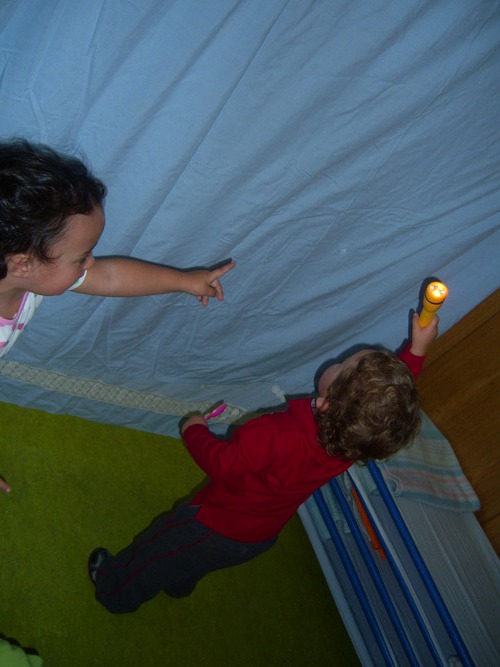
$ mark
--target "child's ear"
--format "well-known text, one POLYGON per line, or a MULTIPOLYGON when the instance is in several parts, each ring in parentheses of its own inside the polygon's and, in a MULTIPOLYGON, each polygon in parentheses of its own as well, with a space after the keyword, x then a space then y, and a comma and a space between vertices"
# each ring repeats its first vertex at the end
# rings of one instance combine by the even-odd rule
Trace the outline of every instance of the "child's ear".
POLYGON ((316 400, 316 409, 320 411, 324 411, 324 410, 328 409, 329 404, 327 400, 325 398, 321 397, 317 397, 316 400))
POLYGON ((31 255, 24 253, 18 253, 10 256, 7 260, 7 269, 8 273, 14 277, 19 278, 23 278, 27 277, 30 271, 32 263, 32 259, 31 255))

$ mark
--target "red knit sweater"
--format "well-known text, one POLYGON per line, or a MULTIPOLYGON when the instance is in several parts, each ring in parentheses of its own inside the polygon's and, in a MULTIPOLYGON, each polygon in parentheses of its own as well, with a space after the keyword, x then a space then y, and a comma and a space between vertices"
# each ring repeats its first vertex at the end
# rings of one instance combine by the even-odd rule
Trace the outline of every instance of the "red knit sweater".
MULTIPOLYGON (((196 518, 211 529, 229 538, 243 542, 254 542, 269 539, 277 535, 303 502, 318 488, 348 468, 353 463, 341 457, 330 457, 317 441, 317 430, 310 398, 290 401, 286 410, 261 416, 236 429, 230 442, 215 437, 205 425, 193 425, 184 432, 183 437, 191 456, 210 478, 209 482, 192 500, 192 505, 201 505, 196 518)), ((408 346, 400 356, 416 377, 422 369, 423 358, 412 355, 408 346)))

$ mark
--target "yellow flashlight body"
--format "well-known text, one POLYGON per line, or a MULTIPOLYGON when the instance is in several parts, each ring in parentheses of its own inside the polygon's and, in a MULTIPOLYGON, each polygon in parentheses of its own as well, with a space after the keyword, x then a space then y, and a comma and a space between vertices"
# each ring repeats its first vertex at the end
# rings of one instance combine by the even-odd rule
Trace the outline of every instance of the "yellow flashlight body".
POLYGON ((427 286, 423 301, 423 305, 422 310, 419 316, 419 322, 420 326, 424 327, 428 326, 434 317, 436 312, 442 305, 448 294, 448 288, 443 283, 434 281, 427 286))

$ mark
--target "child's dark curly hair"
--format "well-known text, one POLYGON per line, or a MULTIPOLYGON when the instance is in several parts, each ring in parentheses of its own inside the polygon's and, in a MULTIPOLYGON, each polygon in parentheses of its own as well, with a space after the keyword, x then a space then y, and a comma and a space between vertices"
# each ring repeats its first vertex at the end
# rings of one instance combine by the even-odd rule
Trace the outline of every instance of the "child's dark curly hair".
POLYGON ((64 229, 67 218, 73 214, 90 214, 96 206, 101 206, 107 192, 104 184, 92 175, 80 159, 58 153, 46 146, 31 144, 23 139, 8 142, 0 142, 0 280, 7 276, 7 256, 18 253, 31 253, 42 262, 50 262, 50 248, 64 229))
POLYGON ((354 369, 343 372, 331 383, 325 398, 327 405, 316 413, 320 443, 330 455, 344 457, 351 461, 365 463, 372 459, 384 459, 392 455, 411 442, 419 430, 421 422, 417 393, 413 376, 405 364, 389 352, 373 351, 362 357, 354 369))

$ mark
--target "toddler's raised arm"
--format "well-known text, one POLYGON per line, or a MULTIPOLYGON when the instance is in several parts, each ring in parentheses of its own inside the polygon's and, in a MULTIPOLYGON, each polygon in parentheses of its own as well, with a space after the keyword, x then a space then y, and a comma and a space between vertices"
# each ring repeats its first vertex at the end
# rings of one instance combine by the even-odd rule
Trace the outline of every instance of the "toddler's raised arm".
POLYGON ((426 356, 431 346, 438 336, 438 331, 439 317, 435 316, 427 327, 422 327, 419 323, 419 315, 415 313, 412 319, 412 337, 410 351, 414 356, 426 356))

